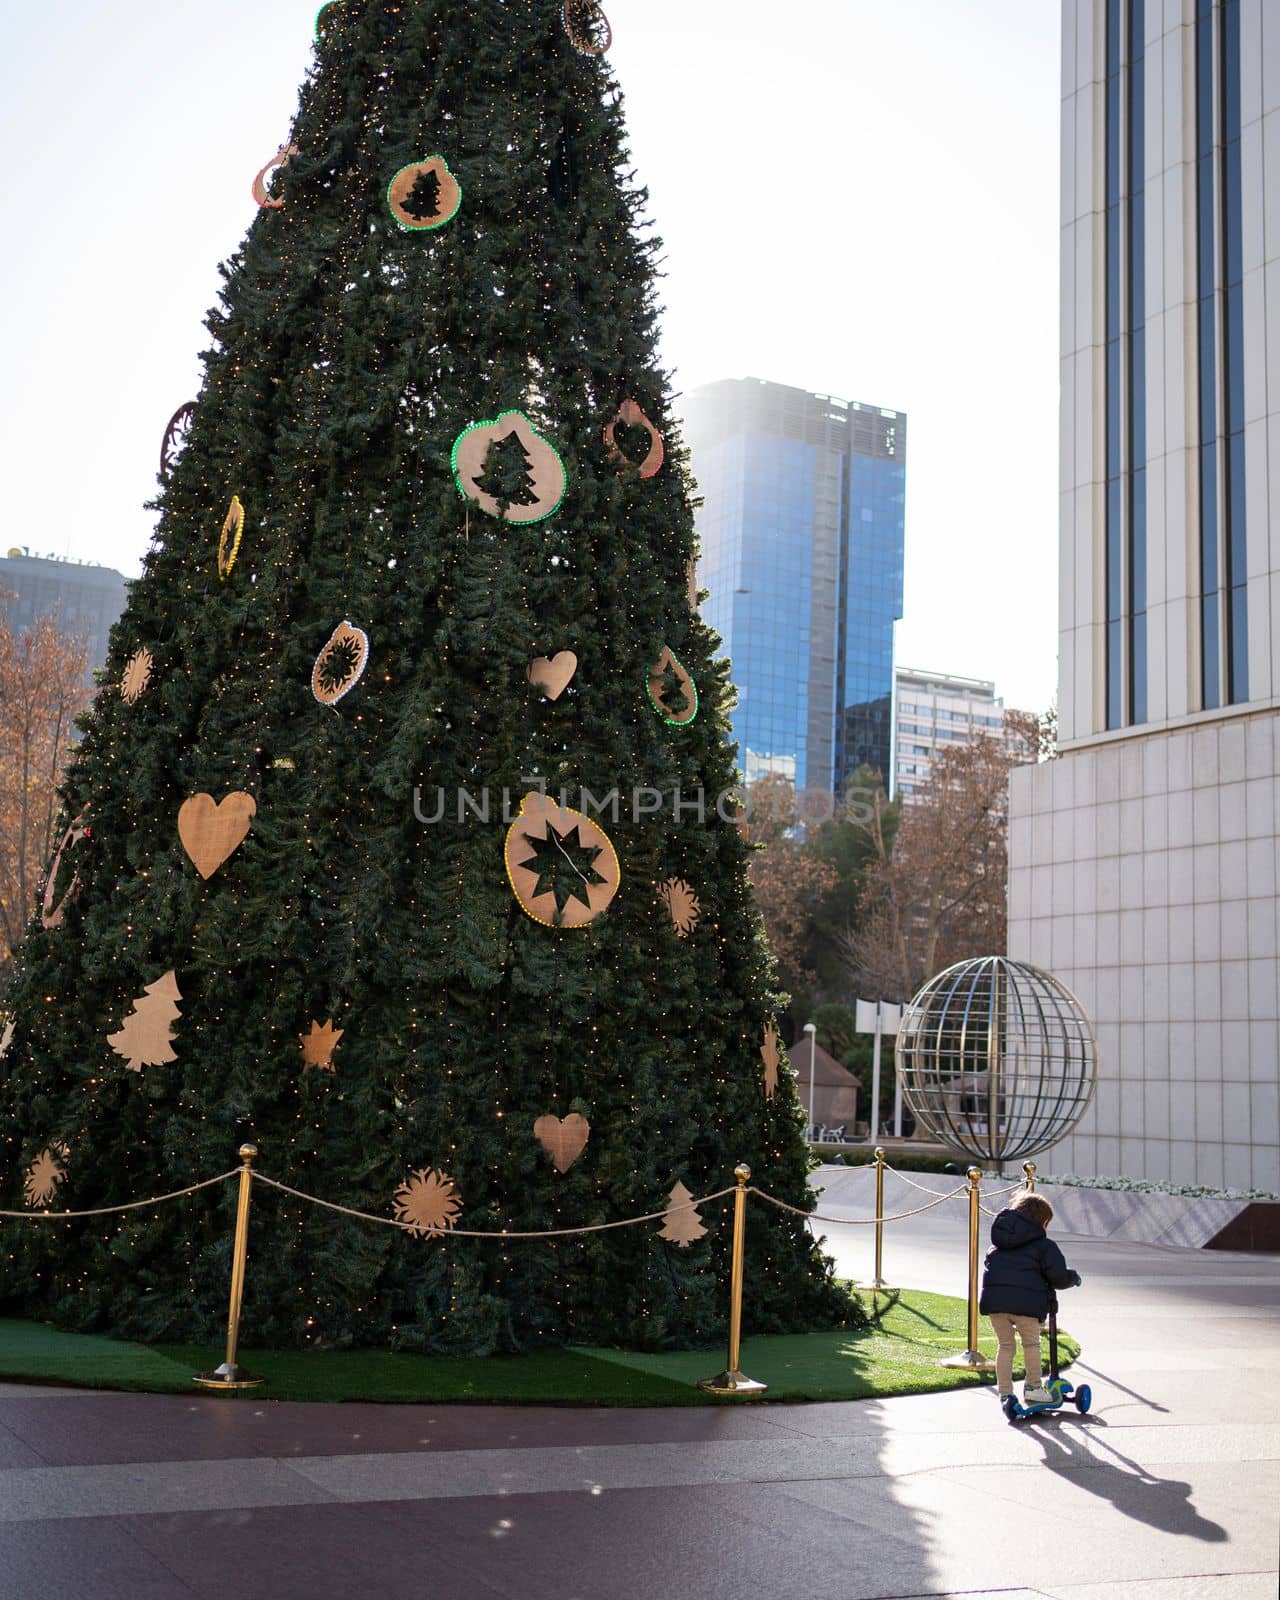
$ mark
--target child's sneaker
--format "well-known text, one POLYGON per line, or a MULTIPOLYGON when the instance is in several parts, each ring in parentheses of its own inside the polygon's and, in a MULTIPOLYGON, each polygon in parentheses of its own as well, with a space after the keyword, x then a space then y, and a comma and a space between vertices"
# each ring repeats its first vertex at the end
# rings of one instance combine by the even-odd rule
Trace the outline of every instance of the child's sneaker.
POLYGON ((1024 1390, 1024 1403, 1027 1407, 1038 1405, 1047 1405, 1053 1403, 1053 1397, 1046 1388, 1042 1386, 1027 1386, 1024 1390))

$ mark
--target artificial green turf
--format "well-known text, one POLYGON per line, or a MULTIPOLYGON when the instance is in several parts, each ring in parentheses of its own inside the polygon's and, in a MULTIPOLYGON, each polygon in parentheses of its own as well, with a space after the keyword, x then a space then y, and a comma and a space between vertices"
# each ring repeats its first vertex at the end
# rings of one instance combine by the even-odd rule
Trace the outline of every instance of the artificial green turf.
MULTIPOLYGON (((521 1357, 437 1358, 372 1351, 241 1351, 241 1365, 269 1380, 253 1397, 298 1401, 452 1402, 624 1406, 668 1406, 728 1403, 699 1391, 697 1381, 717 1374, 724 1366, 724 1349, 655 1354, 584 1348, 540 1350, 521 1357)), ((746 1339, 742 1345, 741 1370, 768 1385, 767 1400, 849 1400, 948 1390, 992 1381, 977 1374, 939 1367, 940 1358, 966 1348, 965 1302, 950 1297, 907 1291, 862 1296, 875 1318, 866 1330, 746 1339)), ((193 1393, 192 1375, 218 1366, 224 1352, 212 1347, 161 1346, 154 1349, 95 1336, 66 1333, 32 1322, 0 1319, 0 1378, 144 1392, 193 1393)), ((1079 1352, 1073 1340, 1059 1334, 1064 1364, 1079 1352)), ((989 1329, 978 1341, 985 1354, 995 1353, 989 1329)))

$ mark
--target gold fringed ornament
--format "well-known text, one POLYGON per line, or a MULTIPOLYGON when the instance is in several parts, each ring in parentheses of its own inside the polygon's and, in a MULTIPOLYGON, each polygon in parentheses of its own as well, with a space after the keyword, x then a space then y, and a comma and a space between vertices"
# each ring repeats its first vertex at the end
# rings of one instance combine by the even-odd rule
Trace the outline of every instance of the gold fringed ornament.
POLYGON ((520 816, 508 831, 503 852, 511 888, 523 910, 534 920, 548 927, 586 927, 608 907, 620 887, 620 867, 615 849, 602 828, 581 813, 559 805, 543 793, 525 795, 520 816))
POLYGON ((571 1113, 563 1119, 550 1114, 542 1116, 535 1121, 532 1132, 551 1158, 556 1169, 562 1175, 568 1172, 586 1148, 591 1129, 588 1120, 579 1113, 571 1113))
POLYGON ((687 1248, 706 1234, 707 1230, 692 1203, 694 1197, 682 1182, 677 1182, 670 1194, 671 1210, 666 1213, 659 1237, 680 1248, 687 1248))
POLYGON ((547 699, 554 702, 559 699, 576 674, 579 663, 577 655, 572 651, 564 650, 552 657, 539 657, 532 662, 528 670, 529 683, 541 689, 547 699))
POLYGON ((132 1011, 119 1032, 107 1038, 111 1049, 126 1062, 127 1069, 140 1074, 144 1067, 169 1064, 178 1058, 172 1047, 173 1036, 172 1024, 182 1015, 176 1002, 182 999, 173 970, 146 988, 144 996, 135 1001, 132 1011))
POLYGON ((297 144, 291 143, 286 145, 282 145, 269 162, 264 165, 255 178, 252 187, 253 196, 260 208, 276 210, 284 209, 284 199, 272 196, 267 185, 268 175, 277 169, 284 167, 299 151, 297 144))
POLYGON ((246 792, 233 792, 218 803, 206 792, 185 800, 179 812, 178 833, 184 849, 203 879, 208 880, 238 849, 247 837, 257 810, 256 799, 246 792))
POLYGON ((406 231, 431 231, 442 227, 456 215, 461 205, 462 189, 443 156, 437 154, 401 168, 390 181, 387 191, 387 203, 392 216, 400 228, 406 231))
POLYGON ((649 479, 657 475, 665 462, 665 446, 662 436, 635 400, 623 400, 618 412, 604 430, 604 441, 607 448, 607 460, 621 474, 635 473, 642 479, 649 479), (640 462, 634 461, 623 452, 617 442, 616 433, 620 424, 644 429, 648 434, 650 441, 648 452, 640 462))
POLYGON ((234 567, 239 553, 245 525, 245 511, 238 495, 233 495, 226 517, 222 526, 218 549, 217 563, 220 580, 225 581, 234 567))
POLYGON ((4 1025, 0 1032, 0 1060, 4 1059, 12 1044, 16 1029, 16 1019, 9 1017, 4 1020, 4 1025))
POLYGON ((394 1202, 396 1220, 406 1225, 409 1232, 416 1237, 438 1235, 456 1228, 462 1206, 454 1181, 445 1174, 428 1169, 421 1169, 410 1176, 395 1193, 394 1202))

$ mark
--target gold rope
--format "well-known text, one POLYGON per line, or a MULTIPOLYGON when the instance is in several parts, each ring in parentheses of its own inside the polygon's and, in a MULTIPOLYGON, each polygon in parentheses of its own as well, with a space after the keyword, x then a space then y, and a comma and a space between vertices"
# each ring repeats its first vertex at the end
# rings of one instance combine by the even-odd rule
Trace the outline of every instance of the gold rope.
POLYGON ((0 1211, 0 1220, 36 1221, 71 1220, 104 1216, 156 1206, 185 1197, 238 1176, 241 1169, 237 1168, 220 1176, 206 1180, 191 1187, 149 1199, 114 1206, 82 1211, 53 1212, 48 1210, 15 1212, 9 1211, 0 1211))
POLYGON ((483 1232, 458 1228, 424 1229, 422 1225, 367 1213, 306 1194, 280 1182, 255 1172, 252 1177, 256 1183, 264 1184, 290 1196, 330 1211, 357 1219, 417 1234, 428 1232, 437 1238, 460 1237, 487 1239, 551 1239, 596 1233, 639 1225, 664 1219, 671 1215, 716 1202, 735 1192, 736 1186, 724 1189, 714 1194, 643 1216, 602 1224, 557 1230, 483 1232))

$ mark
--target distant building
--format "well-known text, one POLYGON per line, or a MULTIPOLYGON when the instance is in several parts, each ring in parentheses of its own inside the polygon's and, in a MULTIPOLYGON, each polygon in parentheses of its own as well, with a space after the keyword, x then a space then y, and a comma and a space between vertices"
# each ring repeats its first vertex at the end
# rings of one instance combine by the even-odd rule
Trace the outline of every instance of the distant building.
POLYGON ((753 379, 719 381, 685 396, 685 433, 701 495, 699 583, 710 592, 702 616, 723 638, 740 699, 732 725, 747 781, 775 771, 793 779, 798 788, 839 792, 863 764, 890 775, 894 623, 902 616, 906 449, 906 415, 753 379))
POLYGON ((935 758, 950 745, 969 743, 982 734, 1009 744, 1025 760, 1031 756, 1022 737, 1006 734, 1004 700, 997 698, 993 682, 899 668, 895 672, 894 779, 893 794, 900 794, 909 802, 924 786, 935 758))
POLYGON ((11 549, 0 561, 0 613, 13 631, 25 631, 44 616, 53 616, 62 635, 86 639, 90 672, 105 665, 110 629, 125 609, 128 584, 122 573, 96 565, 31 555, 20 549, 11 549))

